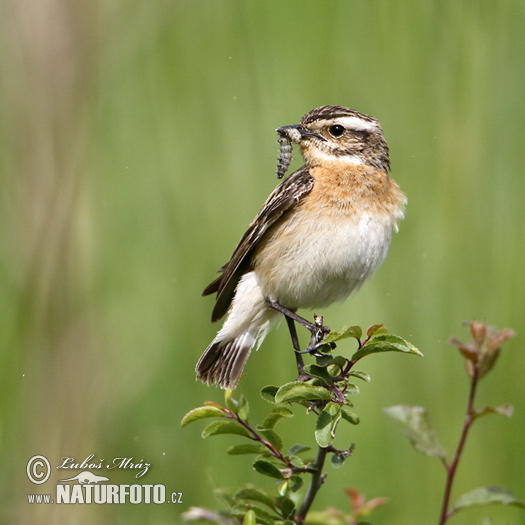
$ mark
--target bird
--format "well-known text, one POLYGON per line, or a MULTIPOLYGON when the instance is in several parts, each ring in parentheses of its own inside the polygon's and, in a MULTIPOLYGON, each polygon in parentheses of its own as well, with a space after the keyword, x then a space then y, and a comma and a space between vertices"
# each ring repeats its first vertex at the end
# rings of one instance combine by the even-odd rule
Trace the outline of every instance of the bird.
POLYGON ((298 316, 296 310, 320 308, 345 299, 375 273, 387 255, 393 232, 398 230, 398 222, 403 218, 407 200, 396 181, 390 177, 390 163, 389 150, 379 121, 371 116, 343 106, 325 105, 306 113, 297 124, 277 128, 281 153, 277 171, 278 177, 283 177, 292 159, 292 145, 298 145, 305 164, 281 182, 270 195, 242 237, 228 262, 221 268, 219 276, 204 289, 202 296, 216 294, 212 315, 212 323, 227 315, 223 325, 196 365, 197 380, 232 390, 237 386, 250 353, 254 347, 258 349, 273 324, 284 316, 289 326, 300 374, 303 366, 294 322, 302 324, 321 340, 328 329, 298 316))

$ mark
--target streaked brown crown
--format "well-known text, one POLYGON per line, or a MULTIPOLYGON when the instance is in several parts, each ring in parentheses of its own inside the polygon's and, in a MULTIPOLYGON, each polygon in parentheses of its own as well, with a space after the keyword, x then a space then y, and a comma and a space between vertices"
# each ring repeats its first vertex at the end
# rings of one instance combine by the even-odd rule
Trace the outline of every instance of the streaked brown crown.
POLYGON ((341 117, 356 117, 366 122, 374 123, 379 126, 379 121, 373 117, 346 107, 341 106, 325 105, 312 110, 303 116, 300 123, 301 126, 306 126, 312 122, 324 119, 333 119, 341 117))

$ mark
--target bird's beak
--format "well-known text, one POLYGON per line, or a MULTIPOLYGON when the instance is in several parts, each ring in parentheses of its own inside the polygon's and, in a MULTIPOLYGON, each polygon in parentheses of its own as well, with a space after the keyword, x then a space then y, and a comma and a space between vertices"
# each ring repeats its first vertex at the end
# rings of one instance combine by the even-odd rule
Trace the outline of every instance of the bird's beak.
POLYGON ((275 130, 281 136, 287 138, 290 142, 298 144, 302 141, 301 140, 307 137, 315 137, 319 136, 305 129, 299 125, 292 125, 288 126, 284 126, 275 130))

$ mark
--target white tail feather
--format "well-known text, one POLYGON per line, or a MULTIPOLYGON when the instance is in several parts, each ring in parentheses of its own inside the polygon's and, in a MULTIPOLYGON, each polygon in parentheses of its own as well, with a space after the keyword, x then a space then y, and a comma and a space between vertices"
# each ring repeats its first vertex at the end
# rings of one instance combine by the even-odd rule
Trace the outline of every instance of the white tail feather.
POLYGON ((240 378, 246 362, 254 346, 259 346, 269 330, 271 322, 278 314, 267 306, 264 297, 253 272, 249 272, 243 276, 237 288, 233 302, 223 326, 214 340, 202 355, 196 367, 197 378, 208 384, 214 383, 224 388, 234 389, 240 378))

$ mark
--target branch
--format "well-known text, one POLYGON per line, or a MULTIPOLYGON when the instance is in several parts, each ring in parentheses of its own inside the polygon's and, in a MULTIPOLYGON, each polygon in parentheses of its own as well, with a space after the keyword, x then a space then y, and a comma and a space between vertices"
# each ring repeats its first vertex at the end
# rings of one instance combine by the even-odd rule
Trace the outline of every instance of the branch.
POLYGON ((439 525, 444 525, 448 519, 452 516, 453 512, 448 511, 452 488, 456 472, 463 450, 469 430, 473 421, 475 395, 479 377, 479 368, 477 364, 474 364, 472 374, 471 384, 468 405, 463 428, 459 443, 453 460, 451 464, 444 463, 447 470, 447 479, 439 525))
POLYGON ((318 451, 316 459, 313 465, 316 469, 313 473, 306 495, 300 508, 295 518, 295 520, 298 525, 302 525, 309 510, 318 491, 326 478, 326 474, 322 473, 326 456, 329 450, 328 448, 318 447, 318 451))
POLYGON ((254 441, 258 442, 262 445, 268 449, 272 456, 284 463, 287 467, 293 470, 296 470, 290 461, 286 460, 281 452, 271 443, 265 439, 254 429, 253 429, 249 423, 241 418, 230 410, 229 409, 225 416, 229 418, 235 420, 248 430, 251 434, 251 436, 247 436, 254 441))

